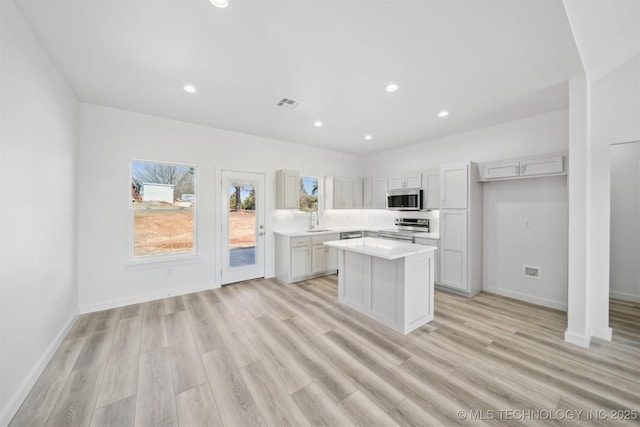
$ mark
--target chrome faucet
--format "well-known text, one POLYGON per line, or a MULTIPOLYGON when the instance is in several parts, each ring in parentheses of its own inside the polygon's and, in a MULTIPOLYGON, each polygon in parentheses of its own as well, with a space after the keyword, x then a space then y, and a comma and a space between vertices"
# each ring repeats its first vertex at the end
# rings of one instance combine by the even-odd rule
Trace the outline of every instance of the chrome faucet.
POLYGON ((317 208, 316 209, 311 211, 310 214, 309 226, 309 230, 313 230, 314 228, 314 227, 319 225, 319 214, 317 208), (314 226, 313 222, 313 216, 314 212, 316 215, 316 222, 314 226))

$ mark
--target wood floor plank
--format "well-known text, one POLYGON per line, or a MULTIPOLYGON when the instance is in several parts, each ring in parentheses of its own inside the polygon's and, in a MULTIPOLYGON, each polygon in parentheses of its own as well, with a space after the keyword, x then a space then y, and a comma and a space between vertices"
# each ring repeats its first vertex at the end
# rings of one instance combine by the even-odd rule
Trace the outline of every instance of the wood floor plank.
POLYGON ((207 379, 202 362, 200 353, 195 339, 192 333, 188 318, 186 311, 178 311, 168 315, 166 320, 168 340, 170 350, 174 387, 175 393, 180 393, 207 382, 207 379))
POLYGON ((205 303, 195 294, 183 295, 183 299, 191 328, 200 352, 202 354, 221 348, 221 340, 219 333, 209 312, 205 303))
POLYGON ((278 382, 267 367, 262 361, 258 361, 240 369, 240 372, 248 388, 265 418, 268 425, 275 426, 288 426, 292 427, 303 426, 311 426, 307 420, 290 396, 278 382))
MULTIPOLYGON (((533 419, 462 419, 457 412, 515 409, 536 411, 618 409, 640 410, 640 304, 610 300, 611 342, 595 338, 588 349, 565 343, 566 313, 483 292, 471 299, 436 291, 434 321, 405 336, 382 326, 337 302, 337 275, 291 284, 284 284, 274 279, 258 279, 207 291, 78 316, 71 329, 9 425, 15 427, 44 425, 143 426, 347 425, 457 426, 478 425, 610 425, 610 420, 565 419, 549 421, 533 419)), ((638 420, 627 420, 614 425, 637 425, 638 420)))
POLYGON ((163 300, 164 306, 164 311, 165 315, 173 314, 178 311, 184 311, 185 309, 183 301, 181 296, 173 296, 175 297, 170 297, 163 300))
POLYGON ((313 383, 308 386, 298 391, 292 395, 293 399, 309 421, 314 426, 321 426, 332 427, 339 426, 346 427, 354 425, 344 412, 339 410, 335 402, 328 397, 316 383, 313 383))
POLYGON ((245 310, 249 310, 254 317, 259 317, 270 313, 256 289, 257 286, 260 286, 259 282, 253 281, 247 281, 249 282, 241 283, 228 288, 236 299, 242 301, 245 310))
POLYGON ((235 319, 222 303, 208 306, 209 312, 215 323, 226 326, 219 329, 219 333, 222 340, 230 354, 232 359, 237 367, 240 368, 260 360, 260 356, 252 344, 241 329, 237 324, 235 319))
POLYGON ((361 364, 349 354, 323 335, 317 332, 306 322, 302 319, 295 317, 284 321, 290 327, 312 347, 328 361, 341 373, 350 380, 372 400, 386 411, 394 407, 406 397, 396 389, 392 387, 369 369, 361 364))
POLYGON ((118 401, 135 395, 137 390, 139 361, 139 356, 135 355, 128 358, 121 358, 109 360, 107 364, 95 406, 97 408, 114 403, 118 401))
POLYGON ((44 425, 50 414, 80 353, 84 346, 87 336, 81 335, 74 338, 68 338, 63 341, 45 370, 36 382, 10 424, 10 427, 38 425, 44 425))
POLYGON ((223 426, 216 406, 215 401, 208 383, 205 383, 188 390, 179 393, 176 397, 177 412, 179 425, 182 427, 214 427, 223 426))
POLYGON ((390 416, 363 393, 358 390, 337 404, 354 425, 364 427, 372 426, 387 427, 399 426, 390 416))
POLYGON ((125 358, 139 357, 141 345, 142 321, 141 316, 136 316, 134 317, 130 317, 122 318, 118 323, 114 337, 113 344, 111 348, 110 360, 125 358))
POLYGON ((105 406, 97 407, 94 411, 90 426, 93 427, 133 427, 135 422, 135 413, 136 397, 134 395, 127 398, 117 401, 105 406))
POLYGON ((112 346, 115 333, 115 329, 112 329, 101 332, 95 333, 88 335, 82 350, 77 359, 73 369, 74 370, 84 369, 107 361, 109 357, 112 346))
POLYGON ((237 298, 235 294, 231 289, 233 285, 228 285, 222 287, 216 291, 216 295, 225 306, 230 313, 235 314, 246 310, 247 308, 242 301, 237 298))
POLYGON ((100 385, 106 362, 98 364, 91 364, 86 368, 75 370, 70 374, 45 426, 55 427, 64 426, 85 426, 90 424, 96 398, 100 385))
POLYGON ((335 402, 341 401, 356 390, 355 385, 339 372, 335 368, 332 364, 318 354, 315 349, 308 345, 301 337, 296 334, 279 320, 272 316, 263 316, 260 319, 265 328, 275 339, 279 341, 283 346, 297 362, 301 364, 315 381, 335 402))
POLYGON ((147 426, 177 426, 177 416, 171 366, 171 360, 168 347, 164 347, 153 351, 142 353, 140 358, 135 417, 135 425, 140 427, 147 426))
POLYGON ((304 368, 299 364, 295 360, 272 335, 267 332, 257 319, 256 319, 248 312, 239 313, 235 316, 246 335, 251 341, 260 354, 261 359, 289 394, 291 394, 310 384, 313 380, 304 368))
POLYGON ((267 424, 253 397, 247 387, 238 369, 224 348, 202 354, 204 365, 222 422, 228 426, 266 426, 267 424))
POLYGON ((141 353, 157 350, 168 346, 166 328, 166 323, 164 309, 164 304, 162 300, 157 300, 143 304, 142 332, 141 339, 141 353))
POLYGON ((389 415, 398 425, 406 427, 420 427, 424 426, 443 427, 447 425, 442 423, 419 406, 409 399, 405 399, 389 412, 389 415))

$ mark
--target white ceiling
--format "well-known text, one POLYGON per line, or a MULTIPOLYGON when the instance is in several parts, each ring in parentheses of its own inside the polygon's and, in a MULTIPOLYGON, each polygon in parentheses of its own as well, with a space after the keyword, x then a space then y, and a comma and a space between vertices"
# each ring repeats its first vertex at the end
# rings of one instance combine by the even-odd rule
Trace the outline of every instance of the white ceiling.
POLYGON ((377 151, 564 108, 568 105, 568 78, 584 72, 561 0, 399 0, 377 1, 355 0, 233 0, 227 9, 214 8, 207 0, 19 0, 18 7, 81 101, 146 113, 199 124, 347 152, 362 153, 377 151), (305 103, 297 110, 285 110, 275 106, 285 96, 305 103), (384 90, 389 81, 399 83, 400 89, 391 95, 384 90), (199 91, 191 95, 181 90, 185 83, 193 83, 199 91), (451 116, 440 120, 436 114, 445 108, 451 116), (324 127, 313 127, 314 120, 322 120, 324 127), (363 140, 366 133, 374 136, 370 141, 363 140))

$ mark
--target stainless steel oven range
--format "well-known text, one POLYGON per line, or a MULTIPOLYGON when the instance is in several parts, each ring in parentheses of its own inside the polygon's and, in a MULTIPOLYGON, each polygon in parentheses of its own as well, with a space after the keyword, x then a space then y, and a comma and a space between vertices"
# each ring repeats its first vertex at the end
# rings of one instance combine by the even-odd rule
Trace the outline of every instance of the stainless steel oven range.
POLYGON ((413 234, 420 232, 429 232, 429 219, 417 218, 396 218, 395 221, 396 228, 390 229, 383 229, 378 231, 379 238, 404 241, 407 242, 413 242, 413 234))

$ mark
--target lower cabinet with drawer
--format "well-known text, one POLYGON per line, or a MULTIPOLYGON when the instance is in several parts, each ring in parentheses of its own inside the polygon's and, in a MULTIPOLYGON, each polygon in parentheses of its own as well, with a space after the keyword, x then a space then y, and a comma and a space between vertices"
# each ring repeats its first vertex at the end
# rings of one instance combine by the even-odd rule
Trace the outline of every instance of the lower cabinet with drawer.
POLYGON ((339 240, 339 233, 308 236, 289 236, 280 234, 276 234, 276 240, 275 269, 276 277, 280 280, 287 283, 292 283, 323 275, 334 274, 337 272, 337 249, 325 246, 323 242, 333 240, 339 240))
POLYGON ((439 240, 435 239, 426 238, 420 237, 414 237, 414 243, 436 247, 438 249, 434 253, 434 283, 439 284, 440 282, 440 255, 439 240))

